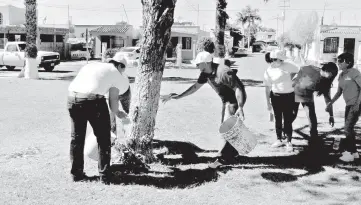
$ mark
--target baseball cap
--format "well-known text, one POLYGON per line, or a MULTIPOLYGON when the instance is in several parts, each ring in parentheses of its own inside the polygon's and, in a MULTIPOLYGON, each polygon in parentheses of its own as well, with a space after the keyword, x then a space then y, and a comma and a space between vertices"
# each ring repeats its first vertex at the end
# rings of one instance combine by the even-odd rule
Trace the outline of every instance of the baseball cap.
POLYGON ((202 51, 198 53, 194 61, 192 61, 196 64, 198 64, 208 62, 212 62, 212 54, 209 54, 211 53, 204 51, 202 51))
POLYGON ((123 64, 126 68, 127 64, 127 61, 122 53, 119 52, 115 54, 112 58, 108 58, 107 61, 108 62, 115 61, 115 62, 123 64))
POLYGON ((276 49, 276 50, 271 51, 270 56, 271 59, 273 59, 286 60, 287 59, 286 52, 285 50, 276 49))

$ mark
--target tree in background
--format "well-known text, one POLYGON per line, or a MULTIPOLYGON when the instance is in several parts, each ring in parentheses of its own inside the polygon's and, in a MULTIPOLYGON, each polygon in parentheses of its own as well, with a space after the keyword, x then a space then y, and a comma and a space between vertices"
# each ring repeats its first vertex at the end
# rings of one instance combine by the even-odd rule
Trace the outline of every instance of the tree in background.
MULTIPOLYGON (((258 15, 259 10, 257 9, 252 9, 249 5, 245 7, 247 8, 242 9, 240 13, 239 11, 237 14, 237 23, 241 24, 245 34, 247 34, 248 38, 248 48, 250 45, 250 40, 252 32, 252 30, 254 30, 256 26, 256 22, 260 22, 262 20, 259 14, 258 15), (246 32, 245 25, 247 25, 247 30, 246 32)), ((265 0, 266 2, 268 1, 266 0, 265 0)))
POLYGON ((224 58, 225 56, 225 52, 226 52, 224 43, 225 37, 224 39, 225 34, 226 22, 229 17, 225 10, 227 6, 227 4, 226 0, 217 0, 216 3, 216 18, 215 35, 216 39, 215 46, 215 52, 214 56, 224 58))
POLYGON ((293 43, 301 45, 302 49, 302 53, 304 54, 304 58, 307 59, 310 44, 314 41, 315 33, 319 24, 319 20, 318 15, 316 11, 312 11, 310 12, 305 12, 299 13, 295 20, 294 21, 289 31, 289 37, 293 43))
POLYGON ((37 57, 37 48, 36 44, 37 34, 37 5, 36 0, 25 0, 25 10, 26 8, 25 15, 26 22, 25 24, 26 34, 25 65, 26 63, 24 70, 20 75, 23 73, 25 78, 29 78, 36 79, 38 78, 38 71, 36 59, 37 57))
POLYGON ((131 124, 129 137, 128 135, 126 145, 136 153, 142 154, 145 158, 145 162, 152 162, 154 158, 152 146, 152 142, 154 135, 154 130, 159 103, 161 83, 165 64, 165 53, 167 45, 170 39, 171 30, 174 20, 174 11, 176 3, 176 0, 142 0, 143 10, 143 35, 141 39, 141 53, 139 61, 140 65, 138 66, 134 89, 134 94, 131 102, 130 115, 131 124))

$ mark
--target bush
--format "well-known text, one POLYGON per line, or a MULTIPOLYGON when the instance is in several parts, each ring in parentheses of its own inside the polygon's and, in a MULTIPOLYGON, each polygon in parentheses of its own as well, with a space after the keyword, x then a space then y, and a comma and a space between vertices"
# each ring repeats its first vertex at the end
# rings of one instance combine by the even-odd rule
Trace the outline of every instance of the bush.
POLYGON ((111 58, 119 51, 120 51, 120 48, 110 48, 108 49, 103 53, 103 57, 104 59, 111 58))
POLYGON ((26 53, 26 57, 31 58, 36 58, 37 56, 37 52, 38 52, 37 48, 35 44, 28 44, 25 49, 26 53))
POLYGON ((215 47, 215 45, 212 39, 213 38, 207 37, 203 37, 199 39, 197 43, 197 52, 206 51, 212 53, 211 51, 213 51, 215 47))

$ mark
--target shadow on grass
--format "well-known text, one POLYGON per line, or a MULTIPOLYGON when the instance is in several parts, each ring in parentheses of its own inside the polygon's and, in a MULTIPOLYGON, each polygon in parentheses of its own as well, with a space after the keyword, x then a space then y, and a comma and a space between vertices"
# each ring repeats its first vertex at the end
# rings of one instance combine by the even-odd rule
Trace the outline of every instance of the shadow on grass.
POLYGON ((216 181, 219 177, 218 171, 210 168, 202 169, 193 169, 181 170, 177 168, 172 168, 172 172, 149 172, 148 174, 136 175, 131 174, 125 175, 118 175, 114 179, 112 184, 127 185, 132 185, 136 184, 138 185, 153 186, 159 188, 165 189, 182 188, 191 188, 199 186, 207 182, 216 181))
POLYGON ((217 159, 214 157, 198 156, 197 153, 216 153, 219 151, 215 150, 205 150, 201 148, 200 148, 194 144, 189 142, 176 141, 158 140, 153 140, 153 149, 161 149, 165 148, 167 150, 163 153, 159 153, 157 156, 159 160, 160 160, 162 164, 170 165, 185 164, 194 164, 207 163, 215 161, 217 159), (175 155, 180 153, 181 157, 179 158, 165 158, 164 155, 170 155, 169 154, 175 155))
MULTIPOLYGON (((300 178, 320 173, 325 171, 324 166, 329 166, 345 170, 350 172, 361 173, 361 160, 351 164, 343 164, 338 161, 338 157, 332 149, 332 145, 326 144, 322 146, 316 145, 305 146, 301 145, 293 147, 300 152, 296 155, 284 156, 269 156, 253 157, 239 156, 234 164, 221 166, 215 169, 210 168, 194 169, 193 165, 204 163, 210 163, 216 161, 215 150, 205 150, 189 142, 155 140, 153 144, 154 149, 167 148, 167 155, 174 154, 181 154, 182 157, 176 158, 165 158, 164 155, 160 157, 158 155, 160 161, 168 171, 139 170, 133 174, 127 174, 121 167, 113 167, 113 171, 122 174, 117 174, 114 180, 114 184, 137 185, 153 186, 164 189, 181 188, 191 188, 196 187, 208 182, 213 182, 219 179, 219 172, 227 174, 227 172, 236 169, 245 169, 254 170, 267 169, 267 171, 260 173, 261 177, 266 180, 277 183, 284 183, 297 181, 300 178), (295 174, 279 171, 279 170, 292 169, 306 170, 306 173, 300 174, 295 174), (192 164, 192 168, 182 170, 169 166, 181 165, 192 164), (199 153, 209 153, 214 152, 214 156, 198 156, 199 153), (268 171, 273 169, 276 171, 268 171)), ((328 132, 320 132, 321 137, 333 134, 342 134, 341 129, 336 129, 328 132)), ((308 126, 304 126, 297 129, 299 133, 306 134, 301 132, 308 126)), ((361 179, 355 175, 352 179, 357 182, 361 179)), ((359 135, 361 130, 360 127, 356 127, 357 134, 359 135)), ((360 139, 356 143, 361 144, 360 139)), ((326 138, 323 143, 328 142, 326 138)))

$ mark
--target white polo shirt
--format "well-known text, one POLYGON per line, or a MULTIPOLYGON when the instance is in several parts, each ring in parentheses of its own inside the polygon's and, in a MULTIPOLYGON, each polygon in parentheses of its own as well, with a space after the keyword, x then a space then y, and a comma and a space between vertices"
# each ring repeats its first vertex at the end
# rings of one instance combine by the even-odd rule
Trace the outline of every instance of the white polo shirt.
POLYGON ((299 69, 297 66, 288 62, 283 62, 281 66, 279 67, 271 67, 271 66, 265 71, 264 76, 264 83, 266 86, 270 86, 272 91, 275 93, 289 93, 294 92, 294 88, 292 87, 292 83, 291 74, 293 73, 297 73, 299 69))
POLYGON ((115 68, 113 64, 109 63, 103 63, 97 62, 88 64, 81 68, 77 75, 69 85, 68 90, 72 92, 77 92, 87 94, 91 94, 89 93, 95 94, 104 95, 108 94, 110 88, 114 87, 119 89, 119 93, 120 95, 124 93, 128 90, 129 86, 129 79, 123 75, 115 68))

